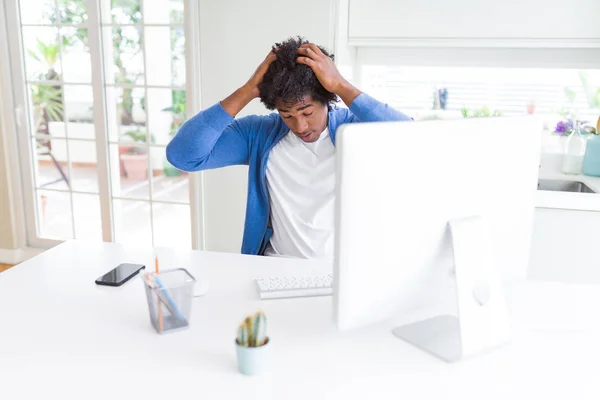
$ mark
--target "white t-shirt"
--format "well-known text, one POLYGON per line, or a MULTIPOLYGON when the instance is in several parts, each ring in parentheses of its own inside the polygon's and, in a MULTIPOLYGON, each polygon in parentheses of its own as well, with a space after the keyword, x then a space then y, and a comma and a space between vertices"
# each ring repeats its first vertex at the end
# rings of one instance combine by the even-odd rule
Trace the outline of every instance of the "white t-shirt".
POLYGON ((333 260, 334 234, 335 170, 335 149, 327 128, 321 134, 318 140, 307 144, 290 131, 271 151, 266 168, 266 179, 271 208, 270 216, 273 233, 264 255, 333 260))

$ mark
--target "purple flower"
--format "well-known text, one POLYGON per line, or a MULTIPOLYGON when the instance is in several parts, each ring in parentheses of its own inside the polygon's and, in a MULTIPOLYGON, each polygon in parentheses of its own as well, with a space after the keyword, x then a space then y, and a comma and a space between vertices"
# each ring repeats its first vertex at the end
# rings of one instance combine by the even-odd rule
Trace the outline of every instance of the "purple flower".
POLYGON ((565 124, 563 121, 559 121, 556 126, 555 128, 555 132, 562 136, 564 133, 566 129, 565 124))
POLYGON ((563 121, 559 121, 556 126, 554 132, 560 136, 568 135, 572 132, 574 125, 573 121, 569 119, 570 120, 563 121))
POLYGON ((572 130, 573 129, 573 125, 574 125, 572 120, 568 120, 566 124, 565 125, 565 130, 568 132, 572 130))

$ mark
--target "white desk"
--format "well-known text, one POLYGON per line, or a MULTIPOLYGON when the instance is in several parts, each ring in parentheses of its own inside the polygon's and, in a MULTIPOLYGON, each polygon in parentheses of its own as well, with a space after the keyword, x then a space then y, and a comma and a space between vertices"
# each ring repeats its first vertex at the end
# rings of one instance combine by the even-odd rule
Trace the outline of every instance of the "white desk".
POLYGON ((600 399, 600 287, 565 285, 553 283, 531 283, 508 292, 514 324, 514 338, 510 345, 485 355, 455 364, 446 364, 395 338, 390 332, 391 325, 382 325, 347 333, 338 333, 331 321, 331 297, 259 301, 251 277, 271 274, 324 272, 327 267, 314 262, 202 252, 157 250, 163 268, 186 267, 200 278, 204 275, 211 279, 209 291, 204 297, 194 299, 193 316, 188 330, 160 336, 150 326, 143 284, 137 277, 120 288, 100 287, 94 284, 94 279, 120 262, 140 262, 153 266, 153 251, 125 251, 115 244, 87 244, 67 242, 0 275, 0 399, 94 399, 98 398, 165 399, 468 399, 600 399), (245 315, 261 308, 268 317, 273 356, 271 373, 262 377, 246 377, 236 371, 234 337, 237 326, 245 315))

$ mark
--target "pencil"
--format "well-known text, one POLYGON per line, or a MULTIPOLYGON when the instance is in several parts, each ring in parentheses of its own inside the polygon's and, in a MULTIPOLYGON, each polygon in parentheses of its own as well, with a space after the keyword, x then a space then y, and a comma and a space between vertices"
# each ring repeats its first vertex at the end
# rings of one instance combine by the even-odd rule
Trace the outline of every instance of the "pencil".
MULTIPOLYGON (((157 292, 157 298, 158 314, 159 332, 163 333, 163 320, 162 307, 160 299, 157 292)), ((158 276, 160 272, 159 267, 159 261, 157 256, 155 256, 155 272, 158 276)))

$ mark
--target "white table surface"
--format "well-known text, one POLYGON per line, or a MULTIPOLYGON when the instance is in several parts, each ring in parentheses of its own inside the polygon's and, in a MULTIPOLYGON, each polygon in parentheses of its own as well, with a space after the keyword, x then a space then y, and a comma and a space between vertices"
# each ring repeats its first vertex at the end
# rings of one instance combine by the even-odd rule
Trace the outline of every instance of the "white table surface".
POLYGON ((210 289, 204 297, 194 299, 190 329, 160 336, 151 328, 142 281, 137 277, 120 288, 100 287, 93 282, 97 277, 121 262, 140 262, 153 267, 153 250, 126 250, 115 244, 94 244, 71 241, 58 246, 0 275, 0 399, 122 399, 444 399, 600 399, 600 286, 572 285, 548 282, 531 282, 511 288, 507 293, 513 322, 513 339, 509 345, 486 354, 454 364, 446 364, 396 338, 390 333, 391 323, 340 333, 332 322, 332 297, 260 301, 255 291, 251 278, 266 275, 326 273, 329 267, 311 261, 267 258, 205 252, 157 250, 162 268, 185 267, 200 279, 210 278, 210 289), (263 309, 269 320, 268 333, 271 338, 272 366, 270 373, 260 377, 246 377, 237 372, 234 344, 236 328, 246 314, 263 309))

